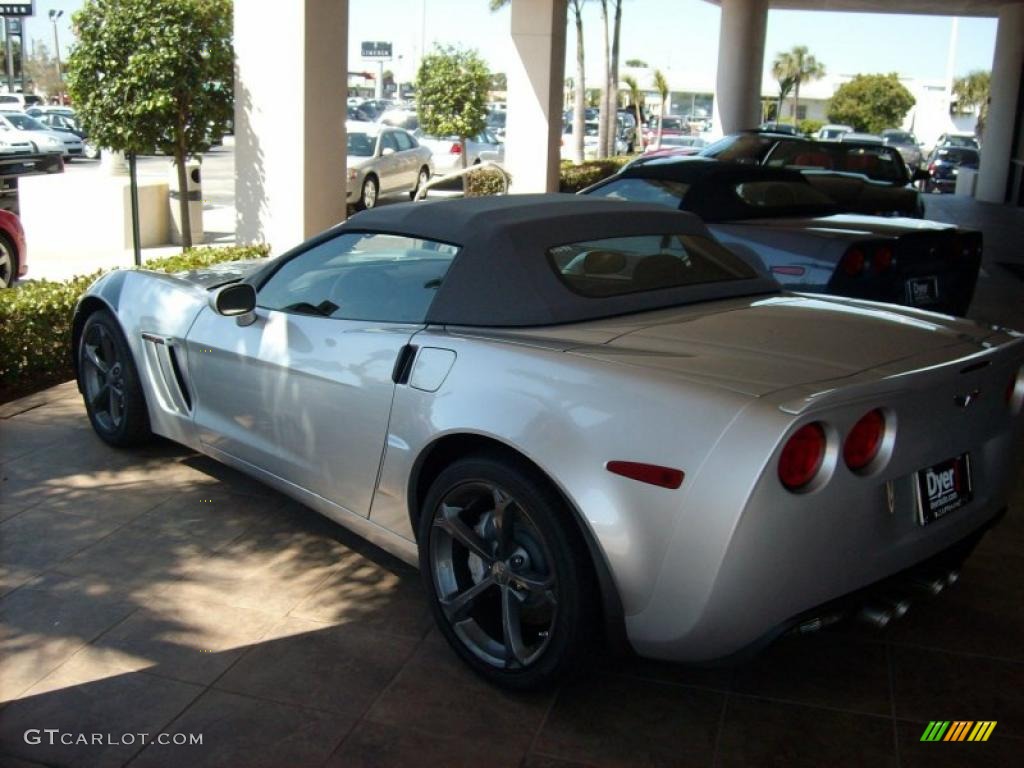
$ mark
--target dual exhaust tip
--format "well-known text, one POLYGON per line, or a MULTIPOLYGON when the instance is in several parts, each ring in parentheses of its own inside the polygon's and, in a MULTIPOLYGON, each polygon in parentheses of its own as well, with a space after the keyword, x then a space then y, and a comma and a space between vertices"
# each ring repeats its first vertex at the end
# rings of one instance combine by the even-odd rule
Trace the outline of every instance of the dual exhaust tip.
MULTIPOLYGON (((901 597, 883 596, 875 598, 860 608, 856 615, 856 619, 880 629, 905 615, 910 607, 910 600, 901 597)), ((946 588, 956 583, 959 579, 959 573, 956 569, 932 576, 917 577, 904 582, 914 589, 930 596, 937 596, 946 588)), ((796 628, 798 635, 815 632, 844 618, 845 614, 840 612, 833 612, 808 619, 800 623, 796 628)))
MULTIPOLYGON (((909 609, 911 601, 901 598, 883 598, 869 603, 862 608, 857 615, 858 619, 879 628, 884 628, 893 621, 903 617, 909 609)), ((959 579, 959 571, 953 570, 933 577, 916 578, 909 581, 910 586, 931 596, 937 596, 947 587, 956 583, 959 579)))

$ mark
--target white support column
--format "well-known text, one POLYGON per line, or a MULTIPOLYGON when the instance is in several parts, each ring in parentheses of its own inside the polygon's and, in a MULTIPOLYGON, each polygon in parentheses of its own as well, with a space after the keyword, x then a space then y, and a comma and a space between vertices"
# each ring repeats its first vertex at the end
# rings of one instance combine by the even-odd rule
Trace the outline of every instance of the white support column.
POLYGON ((1006 196, 1006 190, 1013 148, 1015 123, 1019 106, 1021 72, 1024 65, 1024 4, 1004 5, 999 12, 997 32, 992 66, 989 107, 983 137, 980 166, 976 190, 977 199, 988 202, 1004 203, 1006 196))
POLYGON ((239 243, 267 242, 277 254, 344 219, 346 211, 346 144, 345 129, 347 85, 348 0, 294 0, 271 7, 260 0, 234 0, 236 216, 237 236, 239 243))
POLYGON ((713 124, 715 130, 725 134, 744 129, 756 128, 761 120, 760 104, 768 7, 767 0, 721 0, 721 17, 713 124))
POLYGON ((505 155, 506 167, 512 177, 512 192, 558 192, 564 80, 567 0, 511 0, 511 33, 518 56, 508 71, 508 108, 505 155))

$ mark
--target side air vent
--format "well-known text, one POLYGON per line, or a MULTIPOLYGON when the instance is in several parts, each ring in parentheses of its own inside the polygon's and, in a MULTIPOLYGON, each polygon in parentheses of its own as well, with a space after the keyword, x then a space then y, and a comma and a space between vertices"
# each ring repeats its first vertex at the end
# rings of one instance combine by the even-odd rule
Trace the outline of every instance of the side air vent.
POLYGON ((192 402, 188 386, 186 385, 178 359, 178 351, 176 346, 172 345, 168 345, 168 350, 169 358, 175 381, 180 392, 182 398, 187 409, 191 412, 192 406, 192 402))

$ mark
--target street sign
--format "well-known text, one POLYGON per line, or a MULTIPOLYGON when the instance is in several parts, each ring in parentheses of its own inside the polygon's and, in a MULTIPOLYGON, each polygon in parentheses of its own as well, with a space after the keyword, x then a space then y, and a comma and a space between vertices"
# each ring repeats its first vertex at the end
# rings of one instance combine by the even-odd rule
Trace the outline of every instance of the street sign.
POLYGON ((34 0, 27 2, 0 2, 0 16, 8 17, 17 16, 34 16, 34 0))
POLYGON ((364 41, 361 45, 362 58, 392 58, 392 42, 370 41, 364 41))

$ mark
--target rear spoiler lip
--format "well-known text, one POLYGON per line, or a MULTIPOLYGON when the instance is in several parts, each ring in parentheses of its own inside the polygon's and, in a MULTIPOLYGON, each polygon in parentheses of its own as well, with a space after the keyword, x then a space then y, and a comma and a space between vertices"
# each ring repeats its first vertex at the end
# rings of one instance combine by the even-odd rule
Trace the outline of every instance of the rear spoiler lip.
MULTIPOLYGON (((889 394, 902 394, 907 391, 906 382, 908 377, 922 378, 928 381, 938 381, 951 375, 971 372, 988 363, 1000 362, 1016 354, 1017 365, 1024 364, 1024 336, 1014 333, 1011 339, 985 349, 938 364, 924 366, 881 377, 877 380, 845 385, 842 380, 832 380, 833 386, 827 380, 810 385, 821 389, 810 394, 782 401, 777 406, 780 411, 793 415, 801 415, 813 409, 850 404, 869 399, 876 401, 889 394)), ((985 339, 981 344, 990 344, 985 339)))

